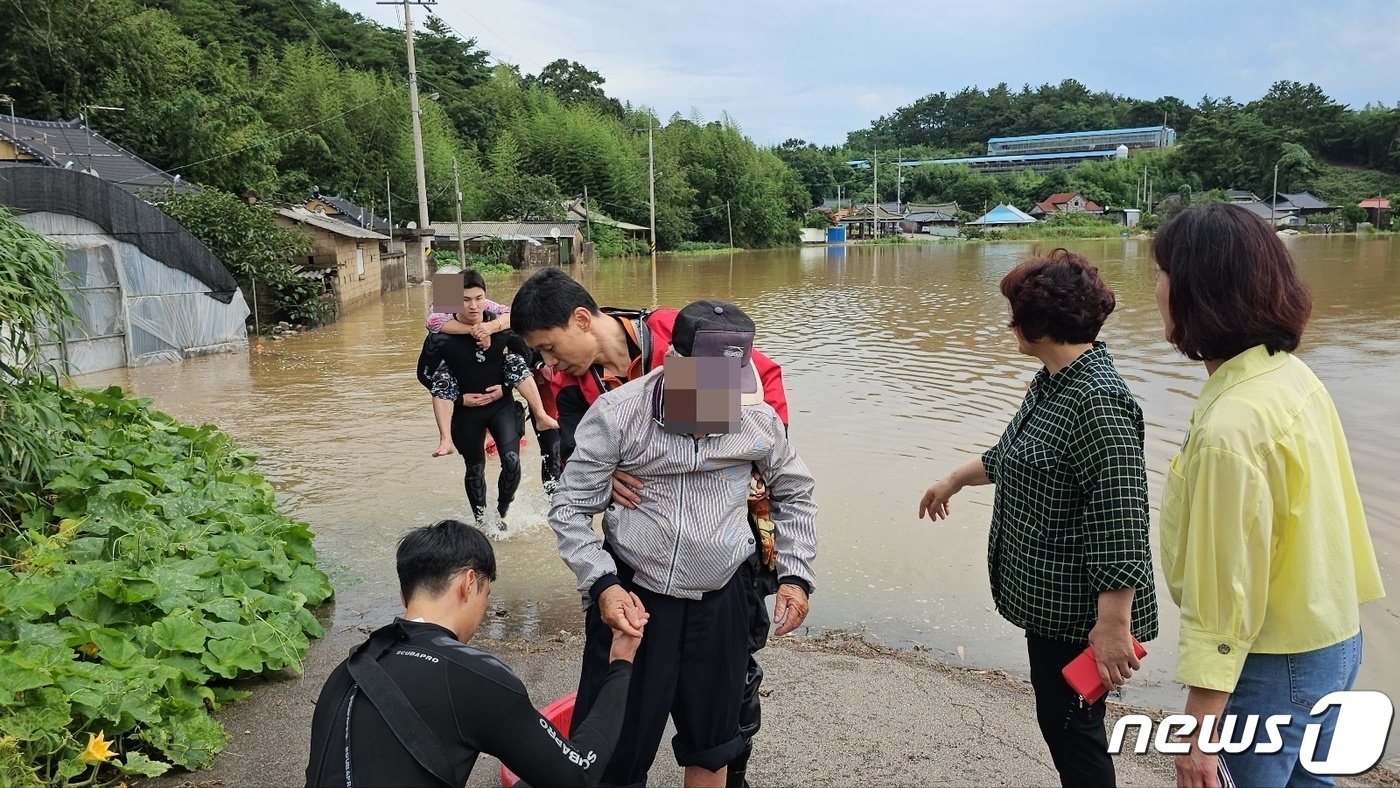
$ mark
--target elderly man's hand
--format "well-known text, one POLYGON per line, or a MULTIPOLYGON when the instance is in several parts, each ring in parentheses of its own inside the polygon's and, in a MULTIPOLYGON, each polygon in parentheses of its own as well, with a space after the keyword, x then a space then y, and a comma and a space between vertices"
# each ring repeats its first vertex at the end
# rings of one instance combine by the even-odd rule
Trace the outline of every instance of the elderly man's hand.
POLYGON ((634 593, 630 593, 620 585, 613 585, 602 592, 597 600, 601 620, 615 631, 629 637, 640 638, 642 634, 642 629, 649 618, 649 614, 638 597, 634 593))
POLYGON ((788 582, 779 586, 774 607, 773 620, 778 626, 774 636, 783 636, 793 631, 802 624, 809 612, 809 602, 807 592, 800 586, 788 582))

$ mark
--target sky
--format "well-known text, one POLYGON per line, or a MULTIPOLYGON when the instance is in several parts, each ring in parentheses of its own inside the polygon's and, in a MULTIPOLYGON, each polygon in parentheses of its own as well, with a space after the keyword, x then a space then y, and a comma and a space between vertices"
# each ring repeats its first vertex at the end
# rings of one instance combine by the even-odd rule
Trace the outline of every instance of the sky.
MULTIPOLYGON (((1149 100, 1170 94, 1195 105, 1205 95, 1248 101, 1262 96, 1275 80, 1315 82, 1332 98, 1359 109, 1367 103, 1400 104, 1400 3, 1395 0, 1240 0, 1066 3, 928 1, 869 5, 849 0, 709 0, 702 2, 619 0, 495 0, 442 0, 429 10, 500 59, 533 74, 558 57, 577 61, 602 74, 608 95, 654 109, 661 118, 698 113, 709 121, 727 111, 756 143, 772 145, 793 137, 823 145, 844 143, 846 134, 927 94, 1007 83, 1014 89, 1073 78, 1093 89, 1149 100)), ((388 26, 401 26, 401 7, 376 5, 374 0, 335 0, 344 7, 388 26)), ((416 6, 414 23, 422 23, 424 8, 416 6)))

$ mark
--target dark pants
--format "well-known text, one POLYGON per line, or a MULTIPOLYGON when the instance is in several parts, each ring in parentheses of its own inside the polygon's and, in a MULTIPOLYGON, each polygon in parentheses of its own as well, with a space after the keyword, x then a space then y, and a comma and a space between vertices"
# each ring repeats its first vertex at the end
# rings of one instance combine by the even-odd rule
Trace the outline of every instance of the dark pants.
MULTIPOLYGON (((602 775, 602 785, 616 786, 644 785, 670 715, 678 732, 672 742, 677 764, 715 771, 729 764, 743 751, 746 742, 740 735, 739 711, 745 678, 750 620, 747 596, 738 572, 723 588, 706 594, 699 600, 686 600, 651 592, 631 584, 631 573, 619 563, 619 574, 625 589, 636 593, 651 616, 634 662, 625 715, 617 749, 602 775)), ((608 667, 612 632, 599 616, 596 604, 586 612, 585 651, 573 721, 585 720, 608 667)))
POLYGON ((742 788, 747 785, 746 778, 747 765, 753 750, 753 741, 761 727, 760 686, 765 674, 753 655, 766 646, 771 625, 766 598, 776 593, 776 575, 771 571, 762 568, 756 553, 740 567, 738 576, 743 584, 749 610, 748 660, 740 714, 740 732, 745 741, 743 751, 729 766, 726 783, 727 788, 742 788))
POLYGON ((1044 638, 1028 633, 1027 642, 1031 681, 1035 696, 1038 723, 1064 787, 1112 786, 1116 784, 1113 761, 1107 750, 1108 746, 1104 727, 1106 700, 1102 699, 1090 706, 1085 705, 1063 677, 1061 670, 1087 647, 1087 643, 1072 643, 1044 638))
POLYGON ((519 405, 509 396, 488 405, 480 407, 468 407, 458 403, 454 409, 451 424, 452 439, 462 456, 465 466, 464 486, 478 524, 484 518, 486 507, 485 454, 485 434, 489 430, 495 442, 501 462, 501 471, 498 481, 498 514, 505 516, 518 488, 521 476, 521 467, 519 450, 523 427, 523 415, 519 405))

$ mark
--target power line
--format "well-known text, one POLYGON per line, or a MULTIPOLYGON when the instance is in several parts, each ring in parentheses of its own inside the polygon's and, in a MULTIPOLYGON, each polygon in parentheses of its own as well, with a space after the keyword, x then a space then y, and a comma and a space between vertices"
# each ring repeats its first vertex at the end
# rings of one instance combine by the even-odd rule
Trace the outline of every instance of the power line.
POLYGON ((333 49, 328 45, 315 27, 306 17, 302 12, 300 8, 297 0, 288 0, 288 2, 320 43, 335 60, 342 70, 348 70, 333 49))
MULTIPOLYGON (((238 149, 161 171, 168 174, 235 155, 279 141, 286 138, 306 131, 349 114, 368 105, 381 101, 392 94, 386 93, 382 94, 329 117, 321 119, 309 125, 283 133, 238 149)), ((117 184, 127 183, 129 181, 122 181, 117 184)))
MULTIPOLYGON (((527 57, 487 25, 464 8, 460 9, 490 33, 496 36, 505 46, 513 51, 524 60, 528 61, 539 68, 539 64, 532 59, 527 57)), ((473 39, 458 30, 440 14, 434 14, 433 16, 439 20, 461 40, 465 43, 473 39)), ((491 59, 496 61, 498 65, 513 65, 497 57, 488 50, 483 50, 491 59)))

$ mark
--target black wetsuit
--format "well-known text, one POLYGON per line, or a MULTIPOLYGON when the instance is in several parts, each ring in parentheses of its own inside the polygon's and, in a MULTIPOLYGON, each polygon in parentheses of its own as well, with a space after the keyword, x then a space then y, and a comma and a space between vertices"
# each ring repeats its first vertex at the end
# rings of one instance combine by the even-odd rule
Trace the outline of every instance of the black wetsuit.
MULTIPOLYGON (((631 672, 631 662, 613 661, 601 694, 570 740, 537 712, 518 677, 494 656, 462 644, 443 626, 397 619, 356 649, 383 649, 377 661, 436 738, 453 776, 453 788, 464 785, 480 753, 495 756, 527 783, 536 787, 597 785, 618 741, 631 672)), ((347 660, 334 669, 320 693, 313 716, 310 758, 306 774, 307 786, 394 786, 439 788, 446 784, 416 760, 365 693, 352 679, 347 660)))
MULTIPOLYGON (((521 475, 519 448, 524 426, 524 410, 506 390, 506 353, 516 353, 527 359, 531 351, 517 334, 508 331, 492 334, 490 346, 482 350, 473 336, 430 332, 425 339, 417 366, 417 377, 423 386, 432 391, 432 376, 442 362, 446 363, 457 383, 459 394, 484 393, 492 386, 501 386, 504 396, 488 405, 476 407, 465 406, 459 399, 455 401, 451 425, 452 438, 465 463, 464 486, 478 523, 484 518, 486 507, 485 455, 484 434, 489 430, 495 442, 502 466, 498 484, 498 514, 505 516, 519 486, 521 475)), ((486 312, 483 320, 495 319, 494 313, 486 312)))

